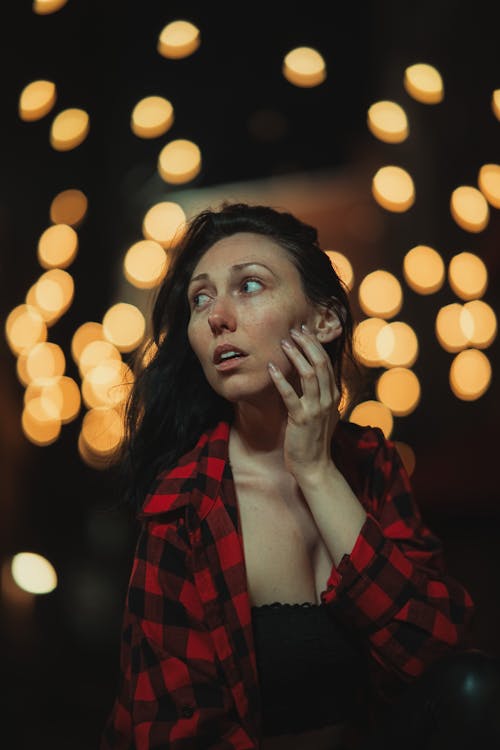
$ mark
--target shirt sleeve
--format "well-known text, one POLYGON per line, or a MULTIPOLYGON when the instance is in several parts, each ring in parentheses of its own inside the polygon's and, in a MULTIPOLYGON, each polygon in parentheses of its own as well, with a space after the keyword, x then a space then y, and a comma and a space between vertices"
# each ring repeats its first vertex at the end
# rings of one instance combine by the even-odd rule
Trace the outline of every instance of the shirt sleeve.
POLYGON ((351 552, 343 556, 338 566, 333 568, 322 599, 336 616, 353 627, 367 639, 373 678, 380 691, 388 698, 401 682, 410 682, 424 671, 426 667, 449 651, 466 645, 474 609, 473 601, 464 587, 446 572, 441 541, 423 524, 420 512, 413 498, 409 479, 395 445, 386 439, 379 428, 372 428, 377 440, 370 476, 370 509, 351 552))
POLYGON ((199 750, 255 750, 256 745, 241 724, 231 692, 221 674, 211 636, 204 623, 203 610, 189 565, 190 549, 186 534, 180 533, 175 523, 161 525, 150 521, 140 533, 128 588, 122 631, 118 693, 101 738, 100 750, 199 750))

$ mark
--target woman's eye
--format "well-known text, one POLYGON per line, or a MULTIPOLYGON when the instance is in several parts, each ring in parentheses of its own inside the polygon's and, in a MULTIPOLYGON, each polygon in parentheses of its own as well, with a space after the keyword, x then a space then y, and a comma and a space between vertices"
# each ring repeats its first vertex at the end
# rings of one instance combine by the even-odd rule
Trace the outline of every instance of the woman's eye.
MULTIPOLYGON (((243 287, 249 284, 254 284, 256 283, 262 286, 262 282, 260 280, 251 278, 253 279, 246 279, 242 282, 241 287, 243 287)), ((196 300, 200 297, 207 296, 203 293, 197 293, 192 297, 192 301, 195 308, 199 306, 196 300)))
POLYGON ((251 283, 256 283, 262 286, 262 282, 261 282, 257 279, 247 279, 243 282, 242 286, 244 286, 251 283))

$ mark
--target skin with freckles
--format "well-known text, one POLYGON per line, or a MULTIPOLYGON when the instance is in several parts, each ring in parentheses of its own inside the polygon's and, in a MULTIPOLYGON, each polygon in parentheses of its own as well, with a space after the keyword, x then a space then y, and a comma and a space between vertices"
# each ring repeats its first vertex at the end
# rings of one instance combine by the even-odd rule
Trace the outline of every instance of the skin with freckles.
POLYGON ((285 249, 268 237, 252 233, 241 232, 218 241, 205 252, 193 271, 188 291, 191 314, 188 326, 188 339, 212 388, 235 405, 235 418, 232 426, 230 445, 249 469, 256 468, 295 474, 302 469, 314 469, 329 460, 329 441, 338 417, 336 406, 339 396, 330 359, 321 345, 341 334, 341 325, 335 310, 311 303, 304 294, 299 273, 285 249), (213 362, 215 347, 225 343, 233 344, 249 354, 229 371, 218 371, 213 362), (244 263, 254 264, 237 270, 231 267, 244 263), (271 361, 278 369, 275 374, 268 368, 271 361), (308 333, 301 332, 301 324, 307 324, 308 333), (207 274, 208 278, 194 280, 199 274, 207 274), (291 329, 297 329, 298 335, 291 334, 291 329))

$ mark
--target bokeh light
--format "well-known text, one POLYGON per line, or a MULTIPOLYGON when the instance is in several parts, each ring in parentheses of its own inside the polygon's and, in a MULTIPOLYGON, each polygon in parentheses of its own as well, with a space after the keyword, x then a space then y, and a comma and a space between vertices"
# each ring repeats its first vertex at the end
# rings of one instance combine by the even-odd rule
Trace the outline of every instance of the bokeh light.
POLYGON ((389 143, 399 143, 404 141, 408 137, 409 131, 408 120, 405 111, 400 105, 395 102, 386 100, 373 103, 368 110, 367 119, 367 123, 370 130, 374 136, 383 141, 389 143))
POLYGON ((470 313, 464 312, 464 307, 458 303, 452 303, 440 308, 436 317, 435 324, 435 331, 437 339, 443 349, 449 352, 455 353, 467 347, 469 343, 469 338, 473 331, 473 319, 470 313))
POLYGON ((104 340, 104 336, 101 323, 89 321, 80 325, 74 333, 71 340, 71 352, 74 362, 78 365, 82 353, 86 346, 93 341, 104 340))
POLYGON ((82 423, 81 432, 82 438, 88 450, 93 453, 103 457, 108 457, 116 452, 124 436, 124 430, 123 421, 117 410, 107 407, 98 407, 89 410, 84 416, 82 423))
POLYGON ((356 324, 354 329, 353 338, 353 352, 361 364, 370 367, 377 367, 381 366, 381 355, 377 345, 378 335, 388 324, 385 320, 375 317, 370 317, 356 324))
POLYGON ((55 117, 50 130, 50 142, 53 148, 58 151, 66 151, 71 150, 79 146, 86 138, 89 132, 90 126, 89 116, 84 110, 76 108, 70 108, 61 112, 55 117))
POLYGON ((422 245, 417 245, 408 251, 404 257, 403 266, 403 273, 405 280, 409 287, 419 294, 426 295, 434 293, 439 290, 442 286, 446 277, 445 264, 440 254, 434 249, 428 246, 422 245))
POLYGON ((162 281, 167 269, 167 257, 165 252, 160 244, 151 240, 143 240, 137 242, 128 249, 123 262, 124 275, 129 282, 136 287, 142 289, 150 289, 155 287, 162 281))
POLYGON ((24 402, 25 406, 31 399, 40 398, 42 408, 47 407, 47 413, 53 416, 55 408, 58 417, 64 425, 74 420, 78 416, 81 405, 81 398, 79 386, 73 378, 66 376, 57 376, 50 379, 36 380, 28 384, 24 396, 24 402))
POLYGON ((32 82, 23 89, 19 98, 18 108, 18 112, 20 119, 27 122, 39 120, 51 111, 54 106, 57 97, 56 86, 52 81, 44 80, 37 80, 32 82))
POLYGON ((451 364, 449 375, 449 380, 451 389, 455 396, 462 400, 467 401, 477 400, 485 393, 489 386, 491 381, 492 368, 488 358, 484 353, 476 349, 466 349, 455 356, 451 364))
POLYGON ((359 287, 358 293, 359 303, 364 313, 369 316, 387 319, 393 317, 401 310, 403 299, 401 284, 393 274, 383 270, 376 270, 365 276, 359 287))
POLYGON ((61 431, 61 420, 56 406, 48 400, 42 400, 39 396, 30 400, 24 407, 21 416, 21 427, 26 438, 35 445, 42 447, 50 445, 58 439, 61 431))
POLYGON ((5 329, 6 339, 11 350, 15 355, 19 355, 28 351, 36 344, 47 340, 47 326, 41 314, 35 305, 22 304, 15 307, 8 315, 5 324, 5 329))
POLYGON ((66 224, 55 224, 44 231, 40 237, 37 248, 37 255, 40 265, 44 268, 67 268, 73 261, 77 255, 78 247, 78 235, 72 227, 66 224))
POLYGON ((473 324, 471 333, 469 336, 469 341, 472 346, 481 349, 489 347, 496 337, 497 331, 497 320, 495 312, 490 305, 481 300, 472 300, 464 304, 464 309, 472 318, 473 324))
POLYGON ((51 342, 42 342, 37 344, 27 353, 26 366, 26 371, 30 380, 31 381, 51 378, 64 375, 66 364, 64 352, 58 344, 51 342))
POLYGON ((356 405, 349 416, 349 421, 362 426, 366 426, 379 427, 382 431, 385 437, 389 438, 393 430, 394 422, 392 413, 388 407, 380 402, 375 400, 367 400, 356 405))
POLYGON ((158 158, 158 172, 164 181, 173 184, 181 184, 189 181, 195 178, 201 172, 201 155, 199 147, 191 141, 184 139, 177 139, 167 144, 161 151, 158 158))
POLYGON ((136 306, 126 303, 117 303, 108 310, 103 318, 103 332, 106 339, 117 347, 118 351, 127 353, 133 351, 141 342, 144 336, 146 326, 144 317, 142 313, 136 306))
POLYGON ((174 121, 174 112, 172 104, 165 97, 155 96, 150 96, 144 98, 137 103, 132 111, 131 120, 131 128, 134 134, 142 138, 154 138, 162 135, 169 130, 174 121))
POLYGON ((286 54, 283 63, 282 71, 285 78, 291 83, 297 86, 309 88, 314 87, 322 83, 326 78, 326 65, 323 57, 317 50, 310 47, 297 47, 286 54))
POLYGON ((109 360, 121 361, 121 355, 119 350, 114 344, 107 340, 98 340, 90 340, 84 347, 81 352, 78 361, 79 371, 82 378, 91 370, 102 363, 109 360))
POLYGON ((62 8, 67 4, 68 0, 33 0, 33 12, 39 15, 44 15, 51 14, 56 12, 62 8))
POLYGON ((67 189, 57 194, 52 201, 50 208, 50 219, 55 224, 66 224, 75 228, 79 226, 83 220, 86 214, 88 206, 88 201, 86 196, 81 190, 75 189, 67 189))
POLYGON ((47 594, 54 590, 57 586, 57 577, 55 569, 47 559, 37 553, 27 552, 20 552, 13 556, 11 564, 11 573, 14 580, 19 587, 24 590, 34 594, 47 594))
POLYGON ((326 253, 329 258, 332 265, 337 274, 346 287, 349 292, 352 288, 354 283, 354 273, 352 265, 347 257, 343 254, 337 251, 333 251, 327 250, 326 253))
POLYGON ((404 86, 408 94, 421 103, 434 104, 441 102, 444 97, 444 87, 442 78, 440 73, 434 66, 424 63, 417 63, 406 68, 404 75, 404 86))
POLYGON ((171 201, 162 201, 153 205, 146 213, 143 220, 142 231, 145 238, 156 242, 166 249, 176 240, 180 238, 186 222, 186 216, 184 211, 179 204, 171 201))
POLYGON ((456 223, 463 229, 469 232, 476 233, 483 231, 487 225, 489 220, 489 208, 488 203, 481 191, 472 186, 461 186, 453 190, 450 201, 450 208, 451 214, 456 223))
POLYGON ((405 416, 414 411, 419 402, 421 394, 421 388, 418 378, 412 370, 402 367, 396 367, 383 373, 379 378, 376 384, 376 395, 378 400, 390 409, 394 416, 405 416))
POLYGON ((418 356, 419 348, 417 335, 410 325, 402 321, 394 321, 387 324, 383 329, 378 332, 376 340, 376 345, 380 358, 380 364, 385 367, 411 367, 415 362, 418 356))
POLYGON ((159 36, 157 47, 159 54, 166 58, 175 59, 179 59, 187 57, 197 50, 200 44, 200 30, 192 23, 185 20, 177 20, 170 23, 163 28, 159 36))
POLYGON ((449 263, 448 274, 448 279, 450 286, 455 294, 463 300, 470 300, 479 298, 485 293, 488 283, 488 272, 485 264, 479 256, 469 252, 463 252, 454 256, 449 263))
POLYGON ((53 268, 41 275, 37 281, 28 291, 26 298, 26 303, 37 308, 47 325, 51 327, 70 307, 74 297, 74 282, 72 277, 67 271, 57 268, 53 268))
POLYGON ((412 178, 408 172, 399 166, 389 165, 379 169, 373 178, 372 183, 372 192, 373 196, 379 205, 388 210, 394 212, 403 212, 408 210, 413 204, 415 200, 415 190, 412 178))
POLYGON ((490 204, 492 206, 496 208, 500 208, 500 165, 496 164, 485 164, 480 168, 478 176, 478 186, 482 193, 490 204))

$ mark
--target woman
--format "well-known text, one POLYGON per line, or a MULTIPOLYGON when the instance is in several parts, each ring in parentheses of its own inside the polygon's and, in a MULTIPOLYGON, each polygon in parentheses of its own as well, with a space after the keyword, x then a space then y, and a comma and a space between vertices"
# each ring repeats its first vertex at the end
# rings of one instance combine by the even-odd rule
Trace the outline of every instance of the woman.
POLYGON ((375 748, 377 725, 388 736, 380 711, 438 660, 464 649, 474 606, 468 592, 445 572, 440 541, 424 526, 397 451, 378 428, 363 427, 338 419, 343 364, 351 349, 352 321, 347 295, 326 254, 318 246, 316 230, 287 213, 260 206, 227 204, 194 216, 175 252, 153 310, 154 355, 137 378, 128 408, 127 475, 130 486, 128 501, 141 524, 126 600, 121 649, 119 692, 103 733, 101 750, 128 748, 310 750, 356 747, 365 738, 375 748))

